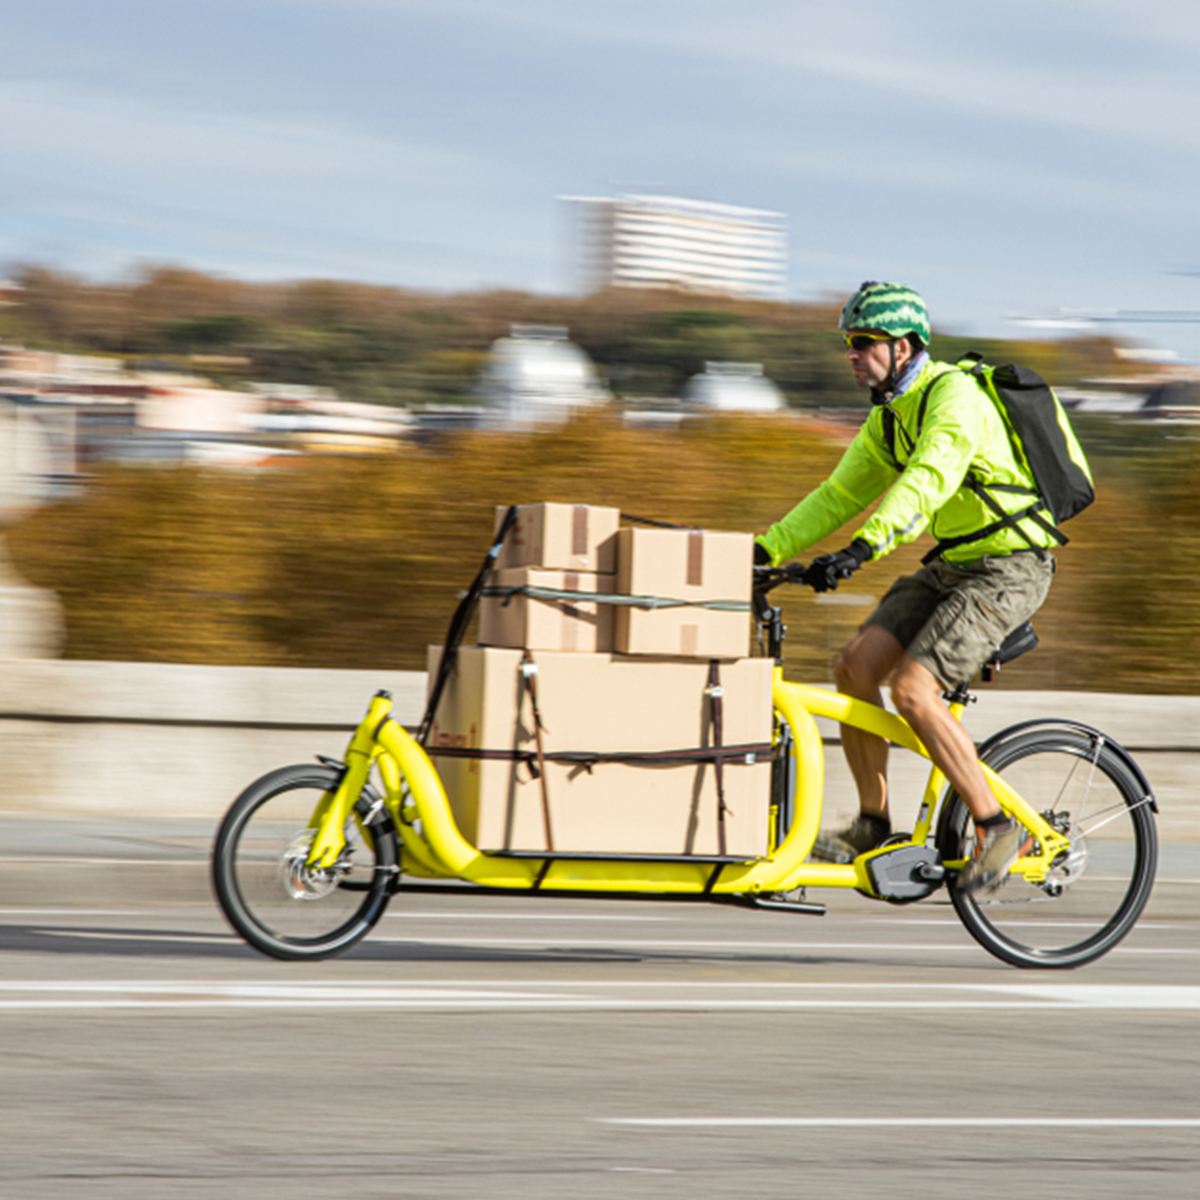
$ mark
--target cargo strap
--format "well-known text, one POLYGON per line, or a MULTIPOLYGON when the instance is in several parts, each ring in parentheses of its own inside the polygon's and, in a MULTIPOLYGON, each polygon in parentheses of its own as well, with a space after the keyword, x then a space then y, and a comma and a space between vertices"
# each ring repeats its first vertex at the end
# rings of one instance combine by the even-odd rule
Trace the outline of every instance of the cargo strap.
MULTIPOLYGON (((720 684, 719 661, 711 658, 709 672, 708 693, 711 709, 712 733, 713 749, 721 750, 723 737, 723 689, 720 684)), ((725 760, 717 756, 713 761, 717 794, 718 853, 723 857, 727 855, 726 840, 726 807, 723 770, 725 760)))
POLYGON ((721 600, 689 600, 651 596, 625 595, 547 588, 531 585, 489 586, 483 588, 480 594, 485 597, 502 597, 505 605, 515 596, 522 596, 529 599, 547 601, 589 602, 650 610, 690 607, 703 608, 718 611, 751 612, 751 603, 747 601, 721 600))
MULTIPOLYGON (((642 752, 550 751, 541 754, 540 763, 549 762, 578 765, 589 771, 598 763, 625 763, 635 765, 662 765, 712 762, 733 765, 753 765, 771 758, 774 749, 770 742, 761 742, 685 749, 642 752)), ((459 746, 429 746, 426 751, 430 758, 441 757, 525 763, 532 777, 536 778, 539 771, 539 755, 533 750, 476 748, 459 746)))
POLYGON ((536 681, 538 668, 527 648, 523 654, 521 671, 530 697, 534 726, 536 750, 537 772, 542 803, 546 848, 549 852, 554 850, 543 740, 543 723, 537 697, 536 681))
POLYGON ((692 526, 685 526, 657 519, 643 517, 622 512, 619 515, 622 520, 651 527, 676 530, 683 530, 696 528, 692 526))
POLYGON ((497 530, 494 541, 486 555, 482 567, 454 613, 445 639, 440 663, 416 737, 417 743, 424 745, 428 739, 440 700, 456 659, 458 649, 466 632, 484 589, 485 581, 492 571, 508 534, 517 521, 518 506, 513 505, 508 508, 497 530))

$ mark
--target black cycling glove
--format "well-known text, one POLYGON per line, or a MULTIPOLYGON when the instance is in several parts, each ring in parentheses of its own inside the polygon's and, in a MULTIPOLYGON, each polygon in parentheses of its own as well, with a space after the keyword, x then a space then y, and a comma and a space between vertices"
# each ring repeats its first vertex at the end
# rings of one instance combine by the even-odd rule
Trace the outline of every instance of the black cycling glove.
POLYGON ((848 547, 835 553, 821 556, 813 560, 803 575, 803 582, 818 592, 836 590, 840 581, 849 577, 872 557, 872 548, 862 537, 855 539, 848 547))
POLYGON ((756 540, 753 547, 753 566, 771 566, 771 556, 766 547, 756 540))

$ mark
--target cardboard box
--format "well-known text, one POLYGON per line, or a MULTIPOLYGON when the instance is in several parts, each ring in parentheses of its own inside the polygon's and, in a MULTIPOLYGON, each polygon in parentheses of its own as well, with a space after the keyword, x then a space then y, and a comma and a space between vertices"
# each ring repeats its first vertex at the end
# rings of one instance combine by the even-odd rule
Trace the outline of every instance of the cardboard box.
MULTIPOLYGON (((547 848, 541 781, 533 778, 526 762, 438 756, 439 747, 536 752, 531 702, 521 670, 522 650, 463 646, 435 717, 427 749, 445 785, 458 826, 467 840, 483 850, 541 850, 547 848)), ((533 653, 545 752, 651 752, 712 746, 708 662, 622 658, 613 654, 533 653)), ((716 783, 713 763, 595 763, 591 766, 550 761, 544 765, 553 847, 559 852, 714 855, 719 851, 716 783)), ((720 663, 724 745, 769 744, 772 731, 772 660, 760 658, 720 663)), ((749 858, 766 853, 771 769, 769 756, 725 764, 726 853, 749 858)), ((430 680, 440 663, 441 647, 429 647, 430 680)))
MULTIPOLYGON (((617 593, 625 595, 650 596, 691 601, 725 601, 749 605, 752 579, 753 535, 703 530, 665 530, 654 528, 626 528, 619 531, 617 542, 617 593)), ((711 658, 740 658, 748 653, 750 625, 749 610, 724 611, 694 605, 659 609, 616 608, 614 648, 620 653, 632 655, 670 655, 711 658)))
MULTIPOLYGON (((592 601, 541 600, 519 595, 507 597, 484 596, 480 604, 479 643, 486 646, 579 652, 607 652, 613 650, 613 606, 592 601)), ((612 593, 616 576, 526 568, 514 568, 492 572, 488 586, 507 587, 539 587, 559 591, 612 593)))
MULTIPOLYGON (((615 508, 559 503, 519 505, 516 525, 509 533, 496 564, 497 569, 525 567, 607 574, 615 572, 616 536, 619 524, 619 510, 615 508)), ((496 531, 507 511, 506 505, 496 508, 496 531)))

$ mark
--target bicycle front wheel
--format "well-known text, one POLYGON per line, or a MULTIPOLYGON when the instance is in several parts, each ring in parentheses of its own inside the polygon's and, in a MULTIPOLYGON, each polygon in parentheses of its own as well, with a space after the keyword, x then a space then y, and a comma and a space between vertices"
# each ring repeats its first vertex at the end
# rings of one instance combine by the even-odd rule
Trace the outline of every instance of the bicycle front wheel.
POLYGON ((286 767, 261 778, 238 797, 221 824, 215 841, 212 866, 214 889, 221 908, 237 932, 262 953, 286 960, 317 959, 339 954, 364 937, 384 913, 397 865, 397 842, 394 828, 385 811, 376 812, 369 827, 363 823, 374 807, 375 795, 368 787, 357 802, 345 828, 346 848, 332 869, 314 871, 305 865, 314 834, 310 822, 323 795, 337 787, 341 774, 336 768, 317 764, 286 767))
MULTIPOLYGON (((1008 963, 1023 967, 1074 967, 1090 962, 1114 947, 1132 928, 1149 898, 1156 868, 1157 838, 1148 794, 1126 760, 1097 733, 1072 726, 1054 725, 1014 733, 986 749, 983 760, 1054 827, 1070 838, 1070 849, 1054 863, 1045 881, 1037 885, 1014 873, 1000 889, 986 896, 970 895, 950 885, 951 901, 967 929, 987 950, 1008 963)), ((975 826, 961 797, 951 792, 943 808, 937 842, 944 860, 970 858, 975 848, 975 826)))

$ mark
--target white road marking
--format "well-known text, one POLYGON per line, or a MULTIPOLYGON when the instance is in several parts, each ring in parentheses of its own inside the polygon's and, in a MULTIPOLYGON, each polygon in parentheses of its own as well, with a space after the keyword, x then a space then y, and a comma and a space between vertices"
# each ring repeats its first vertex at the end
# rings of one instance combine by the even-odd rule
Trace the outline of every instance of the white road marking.
POLYGON ((428 980, 398 984, 357 981, 249 981, 245 982, 120 980, 114 981, 0 981, 0 1011, 243 1009, 411 1009, 435 1011, 466 1010, 752 1011, 757 1010, 978 1010, 1200 1011, 1200 986, 1039 983, 938 984, 741 982, 697 980, 658 982, 610 980, 555 981, 521 979, 486 981, 428 980))
POLYGON ((175 911, 168 907, 154 909, 63 907, 54 908, 0 908, 0 917, 11 916, 68 917, 72 918, 98 916, 113 917, 140 917, 157 916, 175 911))
POLYGON ((625 1126, 665 1128, 903 1128, 1029 1128, 1038 1129, 1101 1128, 1105 1129, 1200 1128, 1200 1118, 1054 1117, 832 1117, 763 1117, 664 1117, 642 1118, 595 1118, 596 1123, 625 1126))
POLYGON ((125 941, 165 943, 177 943, 181 945, 210 944, 239 944, 242 940, 236 934, 213 935, 165 933, 156 933, 141 931, 123 931, 71 929, 41 929, 33 932, 48 936, 106 941, 125 941))
POLYGON ((669 922, 679 921, 677 917, 628 914, 597 914, 551 913, 509 913, 483 912, 467 910, 460 912, 431 912, 388 910, 382 919, 420 920, 425 919, 442 919, 466 921, 488 920, 511 921, 527 920, 540 921, 584 921, 669 922))
POLYGON ((22 855, 0 857, 0 865, 20 864, 24 863, 37 864, 147 866, 166 866, 175 867, 208 866, 209 860, 206 855, 185 859, 161 859, 150 857, 128 858, 82 856, 75 855, 67 856, 22 855))

